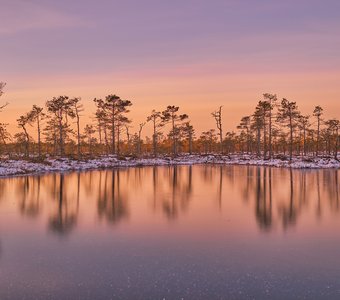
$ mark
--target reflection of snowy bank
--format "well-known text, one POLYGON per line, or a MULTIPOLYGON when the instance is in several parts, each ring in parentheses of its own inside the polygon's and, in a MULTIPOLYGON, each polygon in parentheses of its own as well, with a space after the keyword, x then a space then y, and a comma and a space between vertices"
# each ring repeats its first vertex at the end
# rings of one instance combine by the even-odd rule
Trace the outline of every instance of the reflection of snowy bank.
POLYGON ((46 159, 43 163, 31 162, 23 160, 9 160, 1 162, 0 169, 0 176, 4 176, 30 174, 65 171, 80 170, 88 170, 110 168, 148 166, 179 165, 202 164, 214 164, 237 165, 247 165, 279 167, 284 167, 300 169, 309 168, 307 169, 328 168, 340 168, 340 162, 332 158, 320 158, 310 157, 306 158, 300 157, 294 158, 291 162, 286 159, 279 159, 265 160, 245 155, 241 156, 237 155, 226 156, 218 155, 186 155, 175 158, 166 157, 152 158, 131 158, 119 159, 114 156, 105 157, 87 160, 73 160, 65 158, 61 159, 46 159))

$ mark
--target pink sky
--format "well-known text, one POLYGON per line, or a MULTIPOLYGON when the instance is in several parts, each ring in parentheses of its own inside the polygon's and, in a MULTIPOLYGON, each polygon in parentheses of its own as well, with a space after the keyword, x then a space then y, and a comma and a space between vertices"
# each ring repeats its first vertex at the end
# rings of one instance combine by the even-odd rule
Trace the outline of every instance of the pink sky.
POLYGON ((16 118, 30 109, 33 104, 42 105, 53 96, 64 95, 82 97, 85 107, 83 124, 91 122, 90 115, 95 110, 91 99, 113 93, 132 101, 131 115, 135 129, 152 109, 163 110, 168 104, 180 106, 182 111, 189 115, 198 132, 215 127, 210 113, 220 105, 224 107, 224 130, 234 130, 240 118, 244 115, 251 114, 262 93, 271 92, 298 102, 300 109, 306 114, 311 114, 313 107, 320 104, 325 108, 326 117, 340 117, 340 3, 336 1, 264 1, 171 1, 97 1, 32 1, 5 0, 0 11, 0 54, 1 60, 0 81, 8 82, 1 102, 7 101, 11 104, 1 113, 2 122, 10 123, 10 131, 16 130, 16 118))

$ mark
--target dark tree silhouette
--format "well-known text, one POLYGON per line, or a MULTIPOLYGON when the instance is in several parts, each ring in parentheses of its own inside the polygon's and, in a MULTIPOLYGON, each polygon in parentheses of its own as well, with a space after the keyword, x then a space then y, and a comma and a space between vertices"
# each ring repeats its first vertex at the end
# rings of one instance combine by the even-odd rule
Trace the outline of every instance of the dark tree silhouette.
POLYGON ((273 156, 273 146, 272 139, 273 133, 272 135, 273 129, 273 110, 277 104, 277 96, 274 94, 265 93, 263 96, 265 100, 267 109, 268 109, 268 116, 269 122, 268 120, 269 142, 269 158, 272 158, 273 156))
POLYGON ((316 156, 320 155, 319 154, 320 136, 320 128, 322 120, 322 118, 321 118, 323 114, 323 108, 320 106, 316 106, 313 112, 313 116, 315 116, 317 120, 317 137, 316 152, 316 156))
POLYGON ((251 120, 250 116, 244 116, 246 117, 242 117, 242 118, 239 125, 237 127, 238 129, 245 130, 247 143, 247 151, 248 155, 250 153, 251 141, 251 120))
MULTIPOLYGON (((102 109, 106 112, 107 116, 107 120, 111 123, 111 145, 111 150, 112 154, 116 154, 117 150, 116 144, 117 126, 119 130, 122 125, 122 118, 125 114, 129 112, 128 106, 129 108, 132 104, 132 102, 128 100, 122 100, 119 96, 115 95, 107 95, 104 101, 100 99, 94 99, 94 100, 98 107, 102 109)), ((118 146, 118 152, 119 150, 119 144, 118 146)), ((117 145, 120 142, 118 141, 117 145)), ((119 136, 119 131, 118 134, 119 136)))
POLYGON ((173 156, 177 156, 178 146, 178 141, 180 134, 180 127, 185 120, 189 118, 187 114, 178 114, 179 108, 178 106, 168 106, 162 113, 162 119, 164 123, 171 123, 171 130, 169 135, 172 140, 172 152, 173 156))
POLYGON ((59 147, 60 153, 59 151, 60 156, 64 156, 64 140, 65 132, 69 127, 67 120, 68 120, 68 117, 75 117, 75 115, 73 109, 73 103, 69 98, 68 96, 58 96, 60 97, 55 97, 52 99, 46 102, 46 104, 48 111, 54 115, 58 123, 59 137, 59 147))
POLYGON ((43 108, 36 105, 33 105, 32 109, 29 113, 29 116, 30 122, 35 122, 37 126, 37 130, 38 146, 38 155, 41 160, 42 151, 41 146, 41 123, 44 117, 45 117, 45 113, 43 113, 43 108))
POLYGON ((193 141, 195 133, 195 131, 193 127, 190 123, 191 122, 185 122, 181 129, 183 133, 185 138, 187 139, 188 143, 188 151, 190 155, 192 154, 193 150, 193 141))
POLYGON ((162 113, 158 111, 152 110, 151 114, 147 117, 147 122, 152 122, 153 130, 153 134, 152 138, 153 142, 153 153, 155 157, 157 156, 157 152, 158 138, 160 133, 160 129, 164 126, 164 123, 162 117, 162 113))
POLYGON ((219 109, 212 113, 213 118, 214 117, 216 124, 217 130, 218 130, 220 146, 220 152, 223 153, 223 137, 222 120, 222 106, 220 106, 219 109))
POLYGON ((29 150, 30 138, 29 134, 27 130, 27 125, 29 125, 32 120, 31 121, 31 116, 28 112, 27 114, 20 116, 18 120, 17 118, 18 126, 18 127, 22 129, 24 133, 25 137, 25 156, 28 157, 29 157, 29 150))
POLYGON ((74 98, 70 100, 71 106, 71 108, 76 119, 77 135, 77 152, 78 160, 81 156, 81 142, 80 123, 80 114, 84 109, 83 110, 83 105, 80 103, 81 99, 82 98, 74 98))
POLYGON ((278 115, 277 117, 278 121, 284 122, 287 123, 289 129, 290 137, 290 160, 292 160, 293 150, 293 138, 294 128, 296 127, 297 123, 296 123, 300 114, 297 107, 296 102, 291 102, 284 98, 281 102, 281 107, 280 105, 278 115))

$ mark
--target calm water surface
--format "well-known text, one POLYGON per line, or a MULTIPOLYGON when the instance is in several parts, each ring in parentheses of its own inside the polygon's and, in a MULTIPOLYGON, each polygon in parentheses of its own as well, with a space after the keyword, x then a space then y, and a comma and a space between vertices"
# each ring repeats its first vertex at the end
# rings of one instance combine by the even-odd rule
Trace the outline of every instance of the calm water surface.
POLYGON ((154 167, 12 178, 0 179, 0 299, 321 299, 340 299, 340 219, 339 170, 306 171, 239 166, 181 166, 177 167, 154 167))

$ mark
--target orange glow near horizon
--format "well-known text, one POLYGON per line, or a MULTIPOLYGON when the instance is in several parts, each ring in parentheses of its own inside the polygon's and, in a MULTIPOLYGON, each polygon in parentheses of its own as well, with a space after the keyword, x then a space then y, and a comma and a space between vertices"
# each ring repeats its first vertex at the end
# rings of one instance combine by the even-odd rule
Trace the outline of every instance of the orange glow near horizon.
MULTIPOLYGON (((224 131, 234 131, 242 116, 251 114, 258 101, 262 99, 262 94, 266 92, 276 93, 280 99, 284 97, 297 102, 302 113, 311 115, 314 107, 319 104, 324 107, 326 118, 339 117, 340 113, 340 91, 337 87, 338 78, 340 78, 340 72, 307 73, 295 74, 266 73, 254 74, 201 74, 193 72, 189 74, 170 74, 163 74, 135 72, 130 74, 104 74, 100 76, 87 76, 79 77, 70 75, 66 76, 41 78, 37 77, 26 80, 22 78, 8 82, 1 100, 10 104, 1 112, 2 122, 9 124, 8 129, 13 133, 18 131, 16 120, 20 115, 30 110, 33 104, 44 106, 45 101, 59 95, 67 95, 71 97, 81 97, 85 108, 82 120, 82 128, 88 123, 94 122, 93 117, 95 107, 92 101, 95 97, 99 98, 114 93, 133 102, 129 116, 132 120, 132 130, 137 130, 138 124, 145 121, 146 117, 152 109, 162 110, 168 105, 179 105, 182 112, 188 114, 198 134, 215 126, 214 121, 210 113, 222 104, 223 108, 224 131)), ((144 134, 151 135, 151 128, 146 125, 144 134)))

